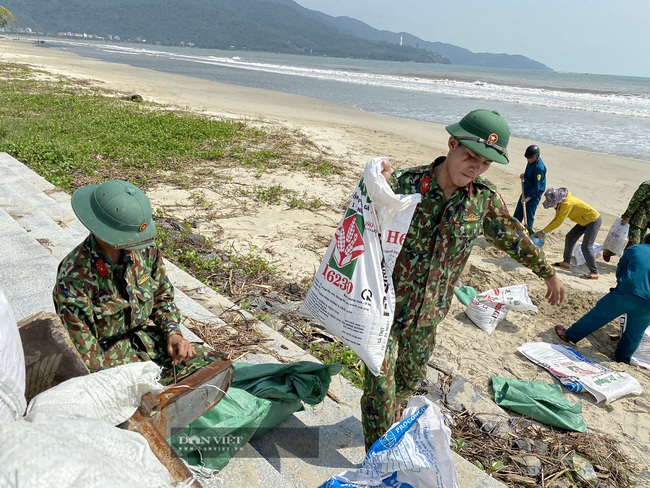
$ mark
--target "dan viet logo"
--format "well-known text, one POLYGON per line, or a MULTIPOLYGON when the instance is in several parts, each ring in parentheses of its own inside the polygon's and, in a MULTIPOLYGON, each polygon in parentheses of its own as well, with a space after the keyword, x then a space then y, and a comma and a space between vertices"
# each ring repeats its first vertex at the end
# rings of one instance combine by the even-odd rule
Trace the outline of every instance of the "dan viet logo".
POLYGON ((336 243, 328 265, 347 277, 351 278, 354 272, 357 260, 365 251, 363 236, 365 229, 363 215, 358 214, 354 209, 348 209, 344 218, 341 224, 335 232, 335 237, 336 243))
POLYGON ((180 452, 191 452, 198 448, 203 452, 210 451, 222 452, 241 449, 248 439, 241 436, 237 436, 228 434, 223 436, 213 435, 180 435, 176 440, 176 450, 180 452))

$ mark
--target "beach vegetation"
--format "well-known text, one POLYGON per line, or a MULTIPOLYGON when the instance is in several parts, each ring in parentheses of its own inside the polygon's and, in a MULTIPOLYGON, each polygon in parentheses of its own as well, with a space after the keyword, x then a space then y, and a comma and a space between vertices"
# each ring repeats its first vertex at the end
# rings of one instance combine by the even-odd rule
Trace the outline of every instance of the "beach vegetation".
POLYGON ((12 155, 59 187, 71 191, 84 184, 101 181, 109 177, 128 179, 145 188, 155 182, 165 182, 181 186, 200 183, 213 178, 216 170, 235 166, 253 170, 256 177, 280 167, 307 174, 327 172, 331 174, 340 173, 341 167, 333 161, 323 162, 325 155, 313 156, 311 146, 302 150, 300 144, 289 144, 294 135, 288 130, 280 134, 275 130, 271 133, 237 120, 216 118, 188 111, 171 109, 149 102, 134 103, 128 94, 114 94, 61 77, 57 79, 36 70, 26 71, 24 67, 13 64, 1 64, 0 109, 0 150, 12 155))
POLYGON ((256 201, 269 204, 276 205, 281 203, 281 196, 289 191, 279 185, 272 185, 267 187, 261 186, 257 186, 254 190, 254 197, 256 201))
POLYGON ((289 199, 289 207, 291 208, 302 209, 317 210, 325 206, 325 204, 321 198, 317 197, 309 197, 305 191, 301 196, 297 192, 289 199))
POLYGON ((342 367, 340 374, 348 380, 353 385, 359 388, 363 388, 364 364, 356 353, 339 341, 331 342, 314 342, 310 345, 309 350, 312 355, 326 364, 340 363, 342 367))

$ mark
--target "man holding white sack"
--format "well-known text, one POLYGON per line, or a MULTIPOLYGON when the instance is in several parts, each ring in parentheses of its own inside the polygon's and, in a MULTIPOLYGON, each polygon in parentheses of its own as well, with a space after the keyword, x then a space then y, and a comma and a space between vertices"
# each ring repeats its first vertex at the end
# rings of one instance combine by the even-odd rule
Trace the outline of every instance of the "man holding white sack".
POLYGON ((547 261, 542 250, 531 241, 524 226, 511 216, 493 184, 481 177, 493 161, 503 165, 508 163, 507 149, 510 133, 508 125, 498 113, 488 110, 474 110, 457 123, 445 127, 449 135, 447 156, 438 158, 428 166, 393 171, 389 163, 385 162, 383 174, 396 194, 422 193, 422 200, 416 209, 393 272, 393 281, 396 295, 395 314, 382 369, 385 375, 377 377, 366 371, 361 405, 365 442, 367 448, 387 431, 395 419, 399 404, 410 397, 425 376, 427 363, 433 351, 437 326, 447 314, 454 294, 454 285, 460 276, 476 240, 481 233, 493 244, 530 269, 547 283, 546 297, 551 304, 559 305, 564 301, 565 287, 547 261))

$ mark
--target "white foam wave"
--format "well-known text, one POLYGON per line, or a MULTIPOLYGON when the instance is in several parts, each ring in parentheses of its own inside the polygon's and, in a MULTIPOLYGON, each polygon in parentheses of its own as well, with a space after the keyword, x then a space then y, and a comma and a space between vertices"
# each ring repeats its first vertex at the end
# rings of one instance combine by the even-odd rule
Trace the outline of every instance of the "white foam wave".
POLYGON ((102 49, 106 52, 118 53, 127 55, 161 57, 195 63, 309 78, 385 88, 491 101, 497 101, 542 107, 567 109, 632 117, 650 118, 650 97, 641 95, 580 92, 506 85, 479 81, 471 82, 442 78, 438 79, 391 75, 335 69, 326 69, 259 62, 236 57, 204 56, 114 45, 102 45, 102 49))

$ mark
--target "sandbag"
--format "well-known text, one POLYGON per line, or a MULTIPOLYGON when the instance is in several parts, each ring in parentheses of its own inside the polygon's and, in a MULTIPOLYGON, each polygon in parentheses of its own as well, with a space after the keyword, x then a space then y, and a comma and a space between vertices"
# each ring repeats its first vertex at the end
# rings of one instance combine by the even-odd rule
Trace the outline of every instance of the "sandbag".
MULTIPOLYGON (((648 369, 650 369, 650 325, 649 323, 643 335, 639 345, 630 360, 630 364, 648 369)), ((621 335, 624 333, 627 321, 627 315, 625 314, 620 317, 619 322, 621 331, 621 335)))
POLYGON ((4 294, 0 289, 0 421, 15 420, 21 418, 26 408, 25 389, 25 363, 22 345, 14 315, 4 294))
POLYGON ((629 224, 622 225, 620 217, 613 223, 603 244, 602 248, 620 257, 623 253, 628 241, 629 228, 629 224))
POLYGON ((34 411, 29 419, 12 422, 0 422, 0 437, 2 444, 0 451, 0 485, 36 488, 159 488, 172 486, 168 471, 152 452, 145 438, 137 433, 117 428, 102 420, 85 418, 66 418, 48 413, 34 411), (2 481, 8 481, 10 485, 4 485, 2 481))
POLYGON ((457 476, 450 448, 451 432, 445 423, 444 416, 438 407, 424 396, 415 396, 408 403, 401 420, 393 425, 388 432, 371 446, 360 468, 342 472, 333 476, 318 488, 387 487, 452 488, 459 488, 457 476))
MULTIPOLYGON (((579 242, 575 246, 573 250, 573 256, 575 260, 576 266, 580 266, 586 263, 581 247, 583 243, 579 242)), ((598 243, 594 243, 591 248, 592 253, 594 257, 594 259, 598 259, 601 255, 603 250, 603 246, 598 243)))
POLYGON ((159 383, 161 368, 152 361, 125 364, 80 377, 70 379, 39 394, 29 403, 26 414, 28 418, 32 412, 46 413, 65 418, 88 418, 101 419, 113 425, 118 425, 130 418, 140 405, 142 396, 149 392, 156 394, 161 393, 164 387, 159 383))
MULTIPOLYGON (((34 397, 30 403, 25 417, 13 422, 0 422, 0 437, 2 444, 0 451, 0 480, 16 481, 17 486, 70 488, 157 487, 171 487, 171 479, 166 468, 153 453, 145 438, 138 433, 114 427, 130 417, 139 405, 143 394, 163 390, 158 381, 161 369, 151 361, 123 365, 66 381, 34 397)), ((177 487, 190 485, 183 483, 177 487)))
POLYGON ((383 158, 375 158, 367 164, 361 180, 353 193, 348 207, 327 250, 299 312, 311 317, 340 339, 359 356, 374 375, 379 375, 393 318, 395 302, 392 273, 415 209, 421 198, 421 194, 405 195, 396 195, 381 174, 383 158))
MULTIPOLYGON (((489 334, 494 331, 500 321, 506 318, 509 309, 524 311, 537 311, 538 309, 532 302, 528 296, 526 284, 519 284, 507 287, 494 288, 477 295, 470 300, 465 311, 465 313, 472 322, 484 331, 489 334)), ((467 295, 467 289, 463 292, 467 295)))
POLYGON ((582 355, 570 347, 562 345, 543 343, 526 343, 516 349, 534 363, 544 368, 561 382, 569 391, 576 392, 587 391, 595 397, 596 403, 603 401, 608 404, 626 395, 640 395, 643 391, 641 384, 632 376, 624 372, 613 371, 601 365, 582 355))

